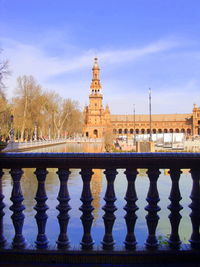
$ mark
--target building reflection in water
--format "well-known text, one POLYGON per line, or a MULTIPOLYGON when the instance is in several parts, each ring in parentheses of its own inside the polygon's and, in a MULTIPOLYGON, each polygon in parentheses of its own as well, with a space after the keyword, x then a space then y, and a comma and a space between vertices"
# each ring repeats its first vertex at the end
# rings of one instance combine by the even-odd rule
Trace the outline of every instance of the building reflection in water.
MULTIPOLYGON (((181 169, 182 173, 187 174, 189 174, 190 170, 191 169, 181 169)), ((171 170, 167 169, 164 169, 164 175, 169 176, 169 171, 171 170)))
MULTIPOLYGON (((93 204, 94 209, 93 213, 94 219, 94 224, 96 220, 97 220, 99 212, 101 206, 100 202, 102 189, 102 183, 103 175, 102 170, 98 169, 93 169, 94 174, 92 176, 91 184, 91 188, 93 199, 92 206, 93 204)), ((95 153, 102 152, 102 144, 96 143, 92 144, 84 144, 83 146, 84 152, 89 153, 95 153)))
POLYGON ((94 218, 94 223, 96 220, 97 219, 101 204, 100 203, 102 188, 102 179, 103 175, 102 174, 102 170, 98 169, 93 169, 94 175, 93 173, 91 184, 91 189, 93 197, 93 201, 92 204, 94 208, 93 214, 94 218))
MULTIPOLYGON (((82 189, 82 181, 79 169, 70 169, 71 173, 69 177, 68 187, 71 200, 69 204, 72 208, 69 212, 70 219, 68 227, 69 237, 73 246, 79 244, 82 234, 82 227, 80 219, 82 213, 79 209, 82 204, 80 200, 82 189)), ((37 233, 37 227, 34 217, 36 213, 33 207, 36 205, 35 197, 37 186, 37 180, 34 174, 35 169, 24 169, 24 172, 21 185, 24 196, 23 204, 27 207, 24 211, 25 215, 25 221, 23 231, 28 242, 33 244, 37 233)), ((106 180, 102 170, 97 169, 93 169, 93 174, 91 182, 91 189, 94 201, 92 203, 94 209, 93 214, 94 218, 92 230, 96 244, 100 244, 104 229, 103 221, 102 217, 104 213, 101 207, 106 203, 103 199, 106 189, 106 180)), ((48 168, 48 173, 45 185, 48 198, 47 203, 49 209, 47 210, 48 218, 46 231, 51 244, 54 244, 59 233, 59 226, 57 220, 58 211, 56 208, 58 202, 57 198, 60 185, 59 179, 56 173, 57 169, 48 168)), ((137 213, 136 233, 139 244, 143 244, 146 234, 146 219, 145 221, 146 212, 144 208, 147 204, 146 199, 147 193, 149 186, 149 180, 146 174, 147 169, 138 169, 139 173, 136 182, 136 187, 138 198, 137 205, 139 209, 137 213)), ((123 209, 126 203, 124 199, 127 183, 126 178, 124 174, 124 170, 119 169, 115 184, 116 199, 116 205, 118 209, 115 213, 116 219, 113 230, 115 240, 122 243, 126 231, 125 226, 124 217, 125 213, 123 209)), ((160 197, 159 205, 162 209, 159 213, 160 219, 158 225, 158 235, 167 236, 170 232, 169 221, 168 217, 170 212, 166 209, 170 202, 168 199, 171 188, 171 180, 168 173, 169 170, 165 170, 161 170, 161 174, 158 180, 158 186, 160 197)), ((187 204, 191 202, 189 198, 192 186, 191 182, 192 180, 188 170, 183 170, 180 181, 180 187, 182 196, 181 205, 185 207, 181 212, 182 216, 181 225, 185 226, 180 228, 180 235, 182 240, 188 240, 191 232, 191 226, 189 214, 191 212, 187 204)), ((6 203, 4 220, 5 228, 5 235, 9 242, 14 234, 14 229, 10 217, 13 213, 8 209, 12 204, 10 198, 12 187, 12 180, 8 170, 4 170, 5 174, 2 180, 3 193, 5 196, 4 203, 6 203)), ((101 152, 101 145, 97 144, 72 144, 68 145, 61 145, 38 150, 38 152, 89 152, 93 153, 97 152, 101 152)))
MULTIPOLYGON (((37 180, 34 174, 35 169, 23 169, 24 172, 21 185, 24 196, 24 203, 26 207, 26 211, 29 215, 34 216, 35 214, 33 207, 35 204, 35 200, 34 200, 37 188, 37 180)), ((47 203, 50 209, 46 212, 48 213, 51 212, 52 207, 54 207, 54 212, 57 212, 55 208, 57 204, 58 206, 57 196, 59 189, 60 184, 58 176, 56 173, 58 169, 48 168, 48 173, 45 184, 46 191, 48 198, 47 203)), ((79 152, 94 153, 101 152, 102 145, 97 143, 95 144, 80 144, 60 145, 53 147, 44 148, 38 149, 38 152, 79 152)), ((81 205, 80 199, 82 187, 82 181, 81 177, 79 173, 81 169, 70 169, 71 173, 69 177, 68 186, 70 197, 72 198, 69 204, 72 205, 73 200, 75 197, 77 204, 76 210, 77 208, 76 217, 80 216, 79 206, 81 205)), ((93 201, 92 204, 94 208, 93 214, 94 216, 94 221, 97 219, 100 208, 100 203, 102 188, 103 171, 99 169, 93 169, 94 174, 93 174, 91 182, 91 189, 93 197, 93 201)))

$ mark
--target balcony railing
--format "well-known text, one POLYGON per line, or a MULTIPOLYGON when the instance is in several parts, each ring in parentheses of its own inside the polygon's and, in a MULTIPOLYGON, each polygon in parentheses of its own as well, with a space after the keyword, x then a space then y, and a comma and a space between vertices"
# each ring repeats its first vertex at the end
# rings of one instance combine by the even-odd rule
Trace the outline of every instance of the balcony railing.
POLYGON ((118 169, 125 169, 124 173, 127 180, 127 189, 124 197, 126 202, 124 209, 126 213, 125 217, 126 231, 123 244, 121 244, 124 248, 118 254, 137 252, 137 242, 134 229, 137 222, 137 212, 138 208, 143 208, 137 206, 137 193, 135 187, 135 183, 138 173, 137 169, 142 168, 148 169, 147 173, 149 180, 149 187, 146 199, 148 204, 145 208, 147 213, 146 218, 146 225, 148 232, 143 248, 146 251, 160 251, 159 243, 156 233, 157 226, 159 219, 158 212, 160 211, 159 202, 159 192, 157 187, 157 183, 160 173, 160 169, 170 169, 169 173, 171 178, 171 191, 169 196, 170 204, 167 208, 170 210, 169 219, 169 223, 171 227, 171 232, 165 250, 180 253, 196 250, 199 254, 200 244, 200 233, 199 233, 200 221, 200 153, 92 153, 0 153, 0 237, 1 255, 8 255, 17 249, 18 253, 29 250, 26 243, 23 235, 24 213, 23 196, 20 183, 24 168, 35 168, 34 174, 36 175, 38 184, 36 196, 35 195, 36 204, 34 208, 36 211, 35 219, 37 224, 37 233, 35 245, 38 250, 34 250, 34 252, 48 250, 48 233, 46 233, 46 224, 48 219, 47 212, 48 207, 46 203, 48 197, 45 188, 45 181, 47 174, 47 168, 57 168, 57 175, 60 182, 60 188, 58 194, 58 204, 56 208, 59 212, 58 221, 60 232, 57 238, 55 253, 65 250, 65 255, 72 252, 67 234, 68 223, 70 219, 69 212, 71 208, 69 204, 70 198, 67 185, 70 174, 70 169, 80 169, 80 173, 83 183, 82 193, 80 197, 82 204, 80 208, 82 214, 80 223, 80 227, 83 227, 83 236, 79 237, 82 251, 94 256, 94 243, 91 231, 94 217, 93 212, 94 208, 92 204, 93 197, 90 186, 93 173, 92 169, 105 169, 104 173, 107 181, 107 185, 104 198, 105 204, 102 208, 104 211, 103 219, 104 223, 104 234, 102 237, 102 247, 98 254, 106 252, 113 253, 115 247, 112 233, 114 224, 116 219, 115 214, 117 207, 115 206, 116 196, 114 187, 118 169), (181 219, 180 211, 184 208, 180 205, 181 195, 179 185, 179 181, 181 173, 181 169, 190 169, 191 177, 193 185, 190 196, 191 202, 188 204, 191 210, 190 214, 192 229, 191 236, 189 240, 191 246, 182 244, 179 235, 179 226, 181 219), (11 196, 12 205, 10 209, 12 212, 12 221, 15 231, 12 243, 9 248, 6 244, 6 238, 3 231, 3 222, 5 205, 1 182, 4 174, 3 169, 10 169, 10 174, 13 182, 13 186, 11 196))

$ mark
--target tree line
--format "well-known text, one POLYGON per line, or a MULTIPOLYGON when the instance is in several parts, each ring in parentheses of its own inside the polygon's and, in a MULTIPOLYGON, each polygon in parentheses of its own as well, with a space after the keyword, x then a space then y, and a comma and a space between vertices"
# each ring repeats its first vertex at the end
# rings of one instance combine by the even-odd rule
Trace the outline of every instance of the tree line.
POLYGON ((18 77, 14 93, 14 97, 9 101, 6 97, 6 88, 4 84, 4 79, 10 75, 8 64, 8 61, 1 61, 0 62, 0 139, 4 141, 10 138, 11 129, 14 129, 14 139, 22 141, 26 140, 53 139, 72 136, 76 134, 81 134, 83 124, 82 113, 78 101, 71 100, 70 98, 65 99, 55 92, 44 90, 41 85, 37 83, 36 79, 30 75, 26 75, 18 77))

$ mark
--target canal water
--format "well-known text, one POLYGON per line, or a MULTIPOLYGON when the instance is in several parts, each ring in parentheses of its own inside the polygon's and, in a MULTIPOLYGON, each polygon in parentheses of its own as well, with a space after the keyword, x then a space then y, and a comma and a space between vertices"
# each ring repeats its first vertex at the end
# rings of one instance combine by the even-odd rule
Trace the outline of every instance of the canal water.
MULTIPOLYGON (((78 169, 70 169, 71 173, 68 183, 69 193, 71 199, 69 203, 72 208, 69 212, 70 218, 68 226, 68 234, 71 244, 71 248, 78 248, 83 234, 80 217, 82 213, 78 208, 83 204, 80 200, 82 189, 82 180, 78 169)), ((37 225, 34 217, 36 213, 33 208, 36 203, 34 198, 37 190, 37 181, 34 173, 34 169, 24 169, 21 185, 24 198, 23 204, 27 207, 24 211, 25 216, 25 220, 23 229, 23 233, 29 245, 34 247, 34 243, 37 233, 37 225)), ((102 217, 105 214, 102 208, 105 203, 103 198, 106 190, 106 180, 102 170, 93 170, 94 174, 92 178, 91 187, 94 200, 92 204, 95 208, 93 212, 94 218, 92 229, 92 236, 98 249, 101 245, 101 243, 104 233, 104 225, 102 217)), ((50 247, 55 247, 59 232, 59 226, 57 220, 58 212, 56 208, 58 204, 57 197, 59 189, 59 180, 55 169, 49 168, 46 183, 46 192, 48 197, 47 204, 49 208, 47 212, 48 218, 46 229, 46 233, 49 240, 50 247)), ((170 203, 168 198, 170 193, 171 185, 171 180, 166 170, 161 170, 161 174, 158 180, 158 189, 161 201, 157 204, 162 208, 158 214, 160 218, 157 229, 157 235, 161 244, 165 242, 170 233, 171 229, 168 217, 170 212, 167 207, 170 203)), ((126 233, 126 226, 124 218, 125 212, 123 208, 126 204, 124 198, 126 191, 127 183, 125 174, 123 169, 119 169, 115 182, 115 190, 117 199, 115 204, 118 209, 115 213, 116 219, 113 229, 113 235, 116 242, 116 248, 122 246, 126 233)), ((144 244, 148 234, 145 217, 147 213, 144 208, 147 205, 146 198, 149 185, 149 181, 145 169, 140 169, 136 181, 136 189, 138 197, 137 205, 140 209, 136 212, 138 217, 135 228, 136 238, 139 246, 144 244)), ((189 215, 191 211, 188 206, 191 202, 189 197, 192 186, 191 174, 187 171, 182 172, 180 182, 180 188, 182 199, 180 203, 184 208, 181 212, 182 218, 180 225, 180 236, 183 243, 188 243, 192 230, 189 215)), ((10 243, 14 235, 14 231, 10 216, 13 214, 8 208, 13 204, 10 200, 12 185, 12 181, 8 170, 4 170, 5 174, 3 178, 3 193, 5 196, 4 203, 6 203, 4 221, 4 232, 7 239, 10 243)), ((68 144, 66 145, 60 145, 38 149, 32 152, 101 152, 101 144, 68 144)))

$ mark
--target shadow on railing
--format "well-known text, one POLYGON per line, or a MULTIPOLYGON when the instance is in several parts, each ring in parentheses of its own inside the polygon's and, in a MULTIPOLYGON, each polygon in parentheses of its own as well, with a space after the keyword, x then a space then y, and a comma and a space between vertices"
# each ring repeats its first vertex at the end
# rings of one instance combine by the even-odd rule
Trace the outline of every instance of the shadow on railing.
MULTIPOLYGON (((168 207, 170 211, 169 220, 171 231, 166 247, 169 249, 183 250, 179 235, 179 227, 181 216, 180 212, 183 207, 179 203, 181 199, 181 193, 179 187, 179 181, 181 173, 181 169, 190 169, 191 176, 193 183, 191 194, 191 203, 188 203, 191 210, 190 216, 192 227, 190 242, 190 247, 187 246, 187 251, 191 249, 200 249, 200 236, 199 232, 200 220, 200 153, 98 153, 94 154, 90 153, 0 153, 0 181, 4 175, 3 169, 10 169, 10 173, 13 183, 11 198, 13 204, 10 208, 13 214, 11 216, 15 231, 15 235, 12 242, 11 247, 23 250, 27 246, 23 233, 24 216, 23 211, 25 208, 22 203, 24 199, 21 188, 20 181, 23 173, 22 168, 36 168, 34 173, 37 177, 38 185, 36 196, 35 195, 36 204, 34 208, 36 212, 35 218, 37 223, 38 231, 35 243, 37 249, 48 249, 48 240, 45 230, 48 217, 46 213, 48 207, 46 203, 47 199, 45 187, 45 180, 48 172, 46 168, 58 168, 57 174, 60 181, 60 188, 58 194, 58 221, 60 228, 60 232, 56 244, 58 250, 63 249, 70 252, 70 245, 67 234, 67 228, 69 220, 69 215, 68 213, 71 208, 69 204, 70 197, 67 184, 70 173, 69 169, 76 168, 81 169, 80 173, 83 183, 82 193, 80 197, 82 204, 80 208, 82 214, 81 218, 83 230, 83 235, 80 243, 82 250, 94 253, 93 247, 94 243, 91 233, 93 218, 93 212, 94 208, 92 204, 93 198, 90 186, 93 173, 92 169, 105 169, 104 173, 107 181, 107 186, 104 198, 105 204, 102 208, 104 211, 103 219, 105 232, 102 238, 102 251, 112 251, 114 248, 114 243, 112 231, 115 220, 115 212, 117 208, 115 205, 116 198, 114 186, 116 177, 118 173, 116 169, 125 169, 124 173, 127 179, 127 189, 125 197, 126 203, 124 209, 126 212, 125 219, 127 231, 124 241, 124 246, 126 250, 137 250, 137 242, 134 231, 137 220, 137 193, 135 187, 135 182, 137 178, 138 168, 144 168, 148 169, 147 173, 149 180, 149 187, 146 199, 149 204, 144 208, 147 212, 146 219, 148 234, 143 248, 151 251, 160 249, 156 231, 159 218, 158 213, 160 209, 159 204, 159 193, 157 187, 157 183, 160 173, 159 169, 169 168, 169 173, 172 181, 170 194, 169 198, 171 203, 168 207)), ((0 244, 2 251, 6 243, 6 238, 3 233, 4 202, 3 204, 4 195, 1 188, 0 195, 0 244)))

